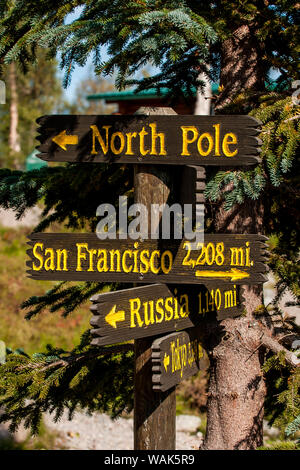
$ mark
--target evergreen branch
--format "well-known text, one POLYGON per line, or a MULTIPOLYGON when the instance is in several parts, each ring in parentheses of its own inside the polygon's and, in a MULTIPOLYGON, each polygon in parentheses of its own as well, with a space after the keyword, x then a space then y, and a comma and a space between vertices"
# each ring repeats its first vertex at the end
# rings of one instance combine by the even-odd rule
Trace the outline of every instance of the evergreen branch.
POLYGON ((55 413, 54 419, 58 420, 66 407, 69 411, 69 420, 77 407, 85 409, 90 413, 97 411, 109 413, 113 417, 117 417, 125 410, 130 411, 133 407, 133 344, 127 344, 98 348, 94 348, 89 345, 90 339, 90 334, 88 330, 82 337, 81 343, 70 353, 47 346, 47 353, 35 354, 32 358, 24 355, 9 354, 6 363, 0 366, 0 404, 5 411, 0 417, 0 422, 10 421, 10 430, 14 432, 21 423, 31 429, 32 433, 37 433, 42 416, 44 412, 55 413))
POLYGON ((73 355, 65 356, 61 359, 48 363, 42 367, 40 362, 29 362, 25 364, 19 366, 16 370, 16 372, 26 369, 27 371, 39 369, 40 372, 45 372, 50 369, 57 367, 65 367, 73 365, 80 361, 84 361, 97 358, 100 356, 123 353, 126 352, 134 351, 134 347, 133 344, 122 344, 117 346, 112 346, 104 348, 99 348, 99 346, 95 352, 91 351, 73 355))

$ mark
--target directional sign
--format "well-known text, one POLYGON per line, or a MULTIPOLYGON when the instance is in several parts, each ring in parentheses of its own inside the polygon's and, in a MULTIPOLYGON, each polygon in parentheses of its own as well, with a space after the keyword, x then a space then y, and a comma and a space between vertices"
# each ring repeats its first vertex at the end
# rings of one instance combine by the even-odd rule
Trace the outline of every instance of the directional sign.
POLYGON ((155 283, 159 282, 168 283, 198 284, 218 281, 220 283, 255 284, 267 281, 264 275, 267 269, 264 262, 265 243, 266 237, 260 235, 242 234, 231 235, 225 234, 205 234, 204 243, 199 243, 198 249, 193 249, 192 243, 187 240, 153 240, 135 241, 130 239, 114 240, 100 240, 96 234, 88 233, 33 233, 30 237, 29 244, 32 248, 26 251, 31 259, 27 262, 29 278, 41 280, 92 281, 104 282, 155 283))
POLYGON ((130 163, 202 165, 234 166, 248 165, 258 163, 261 141, 257 136, 260 131, 261 122, 252 117, 243 115, 205 116, 173 115, 163 116, 125 115, 121 116, 111 115, 50 115, 37 118, 40 145, 36 148, 41 152, 38 157, 46 161, 64 162, 107 162, 130 163))
POLYGON ((198 372, 203 362, 204 353, 199 338, 199 333, 198 328, 191 328, 181 332, 171 334, 155 340, 152 345, 152 381, 154 390, 165 391, 198 372))
POLYGON ((150 285, 96 295, 91 298, 93 316, 90 323, 94 328, 91 332, 93 339, 91 344, 98 345, 114 344, 125 341, 159 334, 191 327, 208 318, 214 318, 220 319, 241 315, 243 311, 243 289, 236 284, 223 286, 207 287, 203 285, 191 286, 185 285, 175 286, 160 284, 150 285))

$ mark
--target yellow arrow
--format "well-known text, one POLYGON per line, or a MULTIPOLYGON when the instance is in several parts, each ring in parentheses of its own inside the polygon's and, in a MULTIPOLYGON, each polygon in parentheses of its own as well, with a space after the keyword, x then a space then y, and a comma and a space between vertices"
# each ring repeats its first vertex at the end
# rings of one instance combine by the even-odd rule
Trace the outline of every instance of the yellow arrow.
POLYGON ((166 372, 167 372, 167 368, 170 362, 170 356, 165 353, 164 359, 163 361, 166 372))
POLYGON ((66 134, 66 130, 65 130, 61 132, 56 136, 52 138, 53 143, 54 142, 60 147, 64 150, 66 151, 67 149, 66 145, 77 145, 78 143, 78 136, 76 135, 68 135, 66 134))
POLYGON ((230 277, 232 282, 233 281, 234 281, 245 278, 250 276, 250 274, 246 272, 239 270, 235 268, 231 268, 231 270, 229 271, 196 271, 195 275, 198 277, 226 277, 230 277))
POLYGON ((125 311, 116 311, 116 305, 114 305, 112 309, 110 311, 105 317, 105 321, 109 324, 114 328, 118 328, 117 327, 116 323, 125 320, 125 311))

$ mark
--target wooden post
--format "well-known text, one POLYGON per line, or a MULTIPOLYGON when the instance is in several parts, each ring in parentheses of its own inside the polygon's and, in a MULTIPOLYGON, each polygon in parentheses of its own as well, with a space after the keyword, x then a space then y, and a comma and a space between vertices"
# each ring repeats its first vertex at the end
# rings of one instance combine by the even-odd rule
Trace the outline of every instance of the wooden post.
MULTIPOLYGON (((154 337, 135 340, 135 373, 134 396, 134 450, 175 450, 176 442, 176 405, 175 386, 164 392, 152 390, 152 375, 151 348, 154 337)), ((148 218, 150 217, 151 211, 151 204, 165 204, 169 198, 172 175, 172 169, 161 166, 144 165, 135 165, 135 179, 134 183, 135 193, 135 202, 144 204, 148 210, 148 218)), ((148 115, 153 114, 176 114, 174 110, 170 108, 147 108, 139 108, 136 114, 144 114, 148 115)), ((147 227, 151 226, 149 218, 147 227)))

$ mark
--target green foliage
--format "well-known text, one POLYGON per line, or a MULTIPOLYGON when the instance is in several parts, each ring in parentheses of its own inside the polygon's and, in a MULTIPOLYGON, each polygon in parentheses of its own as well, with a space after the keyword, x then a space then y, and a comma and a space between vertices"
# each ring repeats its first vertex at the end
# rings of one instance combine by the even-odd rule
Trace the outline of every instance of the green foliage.
POLYGON ((0 205, 7 209, 13 209, 16 213, 17 218, 21 217, 26 209, 35 206, 39 201, 43 202, 44 208, 42 215, 42 222, 36 227, 34 231, 43 231, 56 222, 65 224, 66 228, 79 230, 88 227, 92 232, 97 225, 96 210, 99 204, 109 201, 117 207, 119 195, 126 194, 130 196, 132 192, 132 176, 127 166, 123 165, 115 166, 104 164, 77 163, 64 166, 45 168, 28 172, 16 171, 5 169, 0 171, 0 205), (115 187, 121 188, 117 194, 115 187))
POLYGON ((293 441, 275 441, 277 442, 272 442, 264 446, 259 447, 257 450, 269 450, 267 451, 274 450, 280 450, 284 451, 295 450, 299 450, 299 448, 295 442, 293 441))
MULTIPOLYGON (((0 58, 3 63, 17 62, 26 69, 36 59, 38 47, 46 47, 51 58, 60 53, 60 66, 65 72, 65 86, 69 83, 75 65, 84 65, 92 53, 95 72, 103 75, 117 72, 116 85, 120 88, 138 81, 132 76, 149 62, 161 69, 154 77, 145 77, 138 82, 138 89, 167 87, 174 96, 186 95, 199 85, 199 74, 204 71, 212 78, 220 75, 224 42, 241 25, 251 30, 251 38, 258 46, 258 65, 263 81, 267 79, 270 67, 277 68, 281 73, 278 85, 288 84, 297 73, 297 14, 294 1, 268 2, 255 1, 247 2, 233 1, 197 2, 186 0, 120 0, 62 1, 59 6, 52 0, 33 1, 15 0, 2 0, 0 14, 0 58), (71 22, 65 21, 68 14, 74 12, 77 7, 82 7, 77 19, 71 22), (108 58, 102 57, 102 46, 108 46, 108 58)), ((222 171, 213 176, 207 186, 207 198, 216 201, 224 196, 226 210, 244 201, 262 198, 265 206, 265 230, 277 242, 271 245, 270 266, 278 278, 279 296, 288 285, 296 297, 300 294, 296 285, 299 238, 296 224, 299 219, 299 182, 295 176, 298 168, 296 139, 299 135, 297 109, 287 97, 274 93, 267 95, 261 90, 232 98, 232 104, 225 112, 249 113, 262 120, 262 164, 249 171, 222 171)), ((1 420, 12 420, 12 430, 23 420, 36 431, 43 411, 55 412, 57 420, 66 406, 71 414, 77 405, 92 411, 111 411, 113 415, 132 407, 133 355, 131 345, 123 345, 117 350, 111 347, 91 349, 87 333, 80 346, 69 353, 49 347, 47 352, 30 358, 23 355, 9 354, 7 363, 0 368, 0 402, 7 409, 1 420)), ((96 229, 96 207, 104 201, 115 204, 119 194, 132 194, 132 181, 127 167, 86 164, 77 164, 44 169, 28 173, 6 170, 0 171, 0 206, 14 209, 18 217, 41 200, 45 208, 37 231, 48 229, 56 223, 64 224, 68 230, 96 229)), ((293 425, 299 413, 299 401, 296 395, 300 373, 290 369, 280 357, 272 357, 265 363, 265 374, 269 383, 269 393, 266 408, 272 422, 284 427, 293 425)), ((60 308, 67 314, 99 287, 94 282, 71 287, 61 282, 43 296, 31 298, 22 305, 29 310, 28 319, 47 306, 54 311, 60 308)))
POLYGON ((173 96, 191 91, 199 82, 198 76, 200 71, 216 77, 220 69, 220 55, 223 41, 231 35, 234 30, 242 24, 250 27, 260 50, 260 68, 267 78, 270 67, 280 70, 281 74, 280 82, 285 82, 297 77, 298 58, 297 39, 297 10, 292 0, 271 3, 258 1, 244 2, 233 0, 226 2, 219 0, 212 3, 187 0, 131 0, 127 2, 120 0, 65 1, 58 7, 54 0, 32 1, 17 0, 13 2, 2 1, 0 15, 0 56, 5 62, 18 61, 25 70, 35 59, 38 47, 48 48, 48 55, 54 58, 59 53, 61 58, 60 66, 65 72, 64 84, 69 84, 75 65, 84 65, 91 54, 96 74, 111 74, 117 72, 116 85, 121 87, 138 82, 139 89, 168 87, 173 96), (136 80, 131 77, 149 62, 161 70, 154 76, 136 80), (108 56, 102 55, 102 46, 107 46, 108 56), (76 12, 75 19, 68 21, 68 14, 76 12), (210 63, 210 70, 205 66, 210 63))
POLYGON ((39 116, 53 112, 64 108, 64 101, 62 95, 62 89, 57 76, 57 63, 55 59, 50 61, 45 50, 39 48, 36 53, 36 63, 29 66, 25 76, 18 67, 16 71, 16 76, 18 123, 18 132, 20 139, 21 152, 13 154, 9 146, 8 138, 10 125, 10 107, 11 103, 10 78, 10 71, 8 65, 2 66, 2 71, 0 78, 6 83, 7 96, 6 105, 0 107, 0 162, 1 166, 5 166, 12 167, 12 163, 19 168, 24 168, 25 159, 34 149, 36 145, 35 137, 36 133, 36 125, 35 121, 39 116))
POLYGON ((70 420, 76 408, 84 409, 90 413, 97 411, 108 412, 114 417, 125 411, 131 411, 133 404, 133 345, 127 344, 118 346, 99 348, 94 348, 89 345, 90 339, 88 330, 82 337, 81 343, 70 353, 49 346, 46 353, 34 354, 31 358, 27 355, 11 353, 7 357, 7 362, 0 366, 0 405, 5 407, 5 413, 0 416, 0 422, 10 421, 10 431, 13 432, 22 421, 26 428, 31 428, 32 433, 37 433, 44 412, 54 413, 54 420, 59 420, 64 410, 68 409, 70 420))
MULTIPOLYGON (((225 201, 224 210, 230 210, 234 204, 241 204, 248 198, 255 200, 259 199, 264 189, 271 187, 277 188, 284 182, 286 177, 289 178, 291 169, 299 165, 298 155, 300 127, 299 126, 299 107, 293 105, 291 97, 285 97, 275 94, 269 94, 259 98, 259 106, 248 113, 262 122, 262 133, 258 136, 262 141, 260 157, 263 163, 250 170, 218 171, 214 177, 208 182, 206 189, 206 196, 212 201, 216 201, 223 196, 225 201), (231 184, 232 188, 224 193, 224 188, 231 184)), ((247 101, 247 97, 243 98, 247 101)))
POLYGON ((291 437, 299 428, 300 400, 300 371, 299 367, 293 368, 286 363, 283 352, 278 354, 270 356, 265 362, 262 368, 264 373, 268 392, 265 404, 265 413, 270 425, 274 425, 280 429, 287 437, 291 437))
MULTIPOLYGON (((300 431, 300 414, 286 427, 285 431, 285 435, 288 437, 295 435, 296 433, 300 431)), ((299 440, 298 441, 299 443, 299 440)))
MULTIPOLYGON (((160 86, 167 84, 170 89, 180 89, 181 85, 187 81, 195 83, 198 74, 197 67, 203 64, 208 55, 209 46, 216 38, 215 32, 208 22, 186 5, 185 1, 161 0, 130 1, 126 3, 119 0, 110 2, 103 0, 64 2, 58 9, 55 1, 29 2, 18 0, 12 5, 8 2, 2 2, 2 10, 0 14, 0 54, 7 61, 19 61, 25 69, 34 59, 36 46, 48 47, 52 57, 56 56, 57 52, 61 53, 61 68, 65 70, 65 86, 69 83, 75 64, 83 66, 91 53, 96 73, 110 74, 117 70, 116 84, 120 87, 126 86, 126 79, 150 62, 165 71, 160 78, 160 86), (66 15, 75 11, 76 7, 84 5, 77 19, 70 23, 65 22, 66 15), (106 60, 102 60, 101 49, 103 45, 107 46, 109 55, 106 60), (189 76, 178 77, 184 63, 189 76)), ((150 79, 145 79, 148 85, 150 79)))
MULTIPOLYGON (((259 106, 249 113, 262 122, 262 130, 259 136, 262 141, 261 150, 261 163, 251 170, 239 170, 217 171, 211 178, 206 187, 206 198, 213 202, 224 200, 224 210, 230 210, 236 204, 240 204, 250 200, 261 200, 264 207, 264 226, 265 234, 269 236, 268 247, 269 251, 268 264, 276 279, 276 286, 277 294, 274 299, 272 307, 278 313, 283 314, 279 307, 279 302, 288 288, 292 293, 295 300, 295 305, 299 305, 300 301, 299 279, 300 267, 298 262, 300 241, 299 210, 300 188, 299 175, 299 145, 300 139, 299 106, 293 105, 291 98, 272 93, 255 98, 259 100, 259 106)), ((248 99, 244 97, 244 104, 248 99)))

